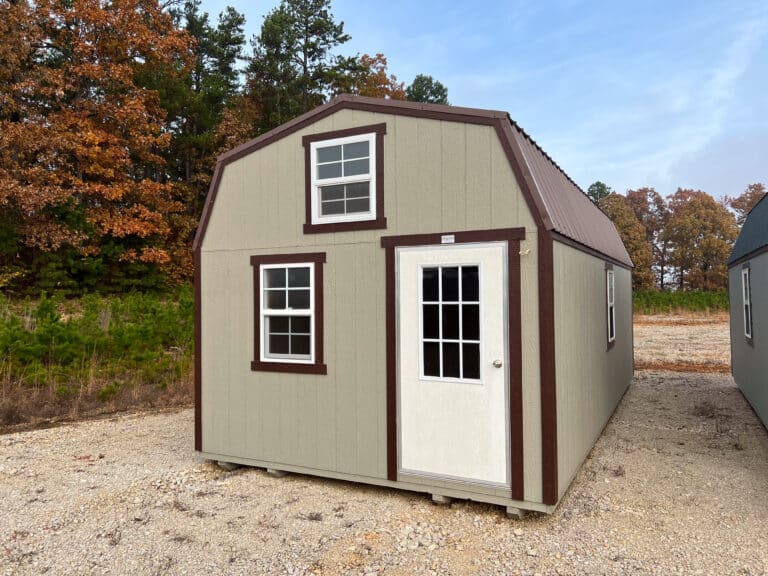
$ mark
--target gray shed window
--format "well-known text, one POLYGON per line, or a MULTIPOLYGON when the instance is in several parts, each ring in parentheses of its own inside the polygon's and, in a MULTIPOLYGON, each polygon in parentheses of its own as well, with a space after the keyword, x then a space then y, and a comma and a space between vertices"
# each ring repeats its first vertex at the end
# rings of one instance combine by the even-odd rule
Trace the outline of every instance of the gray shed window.
POLYGON ((742 268, 742 284, 743 306, 744 332, 745 337, 751 340, 753 336, 752 311, 751 286, 751 274, 749 266, 742 268))
POLYGON ((606 317, 607 323, 607 334, 608 346, 612 347, 615 342, 616 337, 615 314, 615 273, 613 269, 608 269, 606 272, 606 307, 607 313, 606 317))

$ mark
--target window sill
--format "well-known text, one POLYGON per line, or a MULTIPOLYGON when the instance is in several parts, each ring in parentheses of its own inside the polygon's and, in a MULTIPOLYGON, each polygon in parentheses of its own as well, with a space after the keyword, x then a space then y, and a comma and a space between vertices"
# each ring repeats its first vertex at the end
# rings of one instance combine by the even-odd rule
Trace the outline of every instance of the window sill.
POLYGON ((273 362, 251 361, 251 371, 275 372, 304 374, 327 375, 327 364, 307 364, 280 362, 273 362))
POLYGON ((387 225, 387 221, 385 217, 372 220, 365 220, 344 222, 328 223, 316 223, 318 224, 305 223, 303 229, 304 234, 328 233, 380 229, 386 229, 387 225))

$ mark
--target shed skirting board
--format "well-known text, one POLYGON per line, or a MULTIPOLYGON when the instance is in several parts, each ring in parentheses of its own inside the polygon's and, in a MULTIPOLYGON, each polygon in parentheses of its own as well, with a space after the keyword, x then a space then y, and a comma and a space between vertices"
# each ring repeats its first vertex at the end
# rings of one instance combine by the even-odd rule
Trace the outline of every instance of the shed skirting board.
POLYGON ((533 502, 514 500, 503 495, 509 493, 508 489, 483 488, 478 486, 472 486, 472 491, 467 490, 462 484, 445 481, 436 481, 410 477, 406 480, 392 481, 386 479, 341 473, 279 463, 255 460, 233 456, 217 454, 206 452, 198 452, 199 456, 205 459, 232 463, 259 468, 265 468, 319 477, 423 493, 442 495, 457 499, 469 500, 502 506, 510 506, 519 508, 523 510, 552 514, 557 506, 533 502))

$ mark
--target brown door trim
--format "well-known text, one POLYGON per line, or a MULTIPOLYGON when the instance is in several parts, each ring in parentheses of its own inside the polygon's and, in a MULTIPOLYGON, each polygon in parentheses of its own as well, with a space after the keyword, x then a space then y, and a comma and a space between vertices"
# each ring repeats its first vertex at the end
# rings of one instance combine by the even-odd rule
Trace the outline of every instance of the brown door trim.
POLYGON ((542 481, 543 503, 553 505, 558 501, 557 418, 554 311, 554 286, 553 237, 551 232, 539 229, 538 240, 539 259, 538 276, 539 306, 540 389, 541 393, 542 454, 542 481))
POLYGON ((522 369, 522 342, 520 264, 520 241, 525 238, 525 228, 504 229, 381 237, 381 244, 386 250, 386 345, 387 451, 387 479, 397 481, 397 381, 395 251, 396 247, 439 245, 450 245, 442 242, 448 236, 453 236, 453 245, 459 244, 507 241, 508 299, 508 336, 509 375, 510 455, 511 499, 524 500, 522 369))

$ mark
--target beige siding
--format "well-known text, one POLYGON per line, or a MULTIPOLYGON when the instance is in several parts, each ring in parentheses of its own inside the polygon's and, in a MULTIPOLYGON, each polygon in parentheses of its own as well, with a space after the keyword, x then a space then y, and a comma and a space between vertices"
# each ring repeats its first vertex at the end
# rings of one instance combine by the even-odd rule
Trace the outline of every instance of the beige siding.
POLYGON ((605 261, 555 241, 554 248, 555 321, 558 465, 559 496, 562 496, 631 382, 633 371, 631 272, 615 266, 616 341, 613 349, 607 350, 606 291, 605 261))
POLYGON ((741 273, 742 264, 731 268, 729 272, 731 351, 733 376, 744 395, 767 428, 768 426, 768 289, 768 253, 763 253, 749 261, 751 273, 753 334, 752 345, 747 342, 744 333, 744 316, 741 273))
POLYGON ((522 255, 524 415, 525 499, 531 502, 541 501, 541 482, 536 227, 494 130, 490 127, 347 110, 343 110, 227 166, 202 249, 202 290, 203 450, 207 453, 379 479, 386 478, 385 261, 380 236, 523 226, 528 232, 522 255), (250 371, 253 349, 253 278, 250 255, 295 252, 325 251, 325 324, 326 376, 274 374, 250 371), (384 141, 386 230, 304 235, 304 152, 301 142, 302 135, 382 122, 388 123, 384 141))

